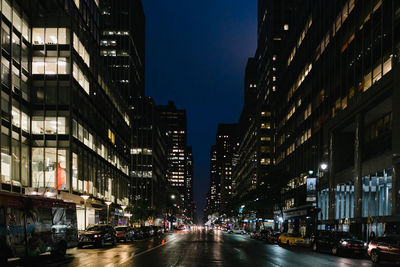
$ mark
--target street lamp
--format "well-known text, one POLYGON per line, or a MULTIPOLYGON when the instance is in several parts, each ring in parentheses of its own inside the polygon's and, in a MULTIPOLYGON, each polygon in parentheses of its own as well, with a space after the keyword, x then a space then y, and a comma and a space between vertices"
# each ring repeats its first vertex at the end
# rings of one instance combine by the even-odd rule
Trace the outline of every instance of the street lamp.
POLYGON ((175 195, 171 195, 171 199, 174 200, 176 196, 175 195))
POLYGON ((84 216, 84 227, 86 231, 87 221, 86 223, 87 217, 86 219, 87 215, 87 208, 86 203, 87 199, 91 196, 84 194, 86 195, 80 195, 82 196, 80 197, 84 199, 84 209, 85 207, 84 216))
POLYGON ((109 206, 113 203, 110 201, 105 201, 105 203, 107 206, 107 224, 109 224, 109 206))
POLYGON ((320 168, 323 172, 324 171, 328 168, 328 164, 326 163, 322 163, 320 164, 320 168))

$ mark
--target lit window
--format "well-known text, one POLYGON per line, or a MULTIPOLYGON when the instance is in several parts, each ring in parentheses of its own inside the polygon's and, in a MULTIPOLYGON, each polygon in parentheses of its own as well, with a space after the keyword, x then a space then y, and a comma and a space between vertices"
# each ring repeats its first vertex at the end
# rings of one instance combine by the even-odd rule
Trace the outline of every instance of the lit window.
POLYGON ((283 27, 285 31, 288 31, 289 29, 289 25, 288 24, 284 24, 284 27, 283 27))

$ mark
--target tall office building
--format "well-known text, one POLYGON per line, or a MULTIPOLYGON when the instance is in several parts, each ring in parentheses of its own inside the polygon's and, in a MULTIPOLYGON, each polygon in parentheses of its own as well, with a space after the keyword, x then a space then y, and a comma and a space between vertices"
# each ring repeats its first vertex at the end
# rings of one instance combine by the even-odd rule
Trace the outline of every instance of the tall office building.
POLYGON ((233 180, 232 177, 233 165, 234 147, 237 141, 237 124, 219 124, 217 129, 216 142, 215 149, 216 147, 216 184, 218 185, 219 191, 217 189, 217 201, 221 204, 217 208, 218 212, 222 209, 227 205, 229 201, 232 196, 232 184, 233 180))
POLYGON ((2 0, 1 4, 2 36, 1 46, 2 50, 1 81, 2 133, 0 141, 1 149, 1 190, 18 193, 40 195, 68 200, 77 204, 78 225, 81 230, 85 227, 84 220, 88 224, 107 220, 105 200, 112 202, 110 209, 111 220, 114 221, 123 216, 121 206, 129 204, 129 160, 126 155, 130 144, 129 110, 115 88, 99 54, 100 22, 99 2, 91 0, 85 1, 76 0, 56 1, 14 1, 2 0), (88 195, 87 206, 87 219, 84 219, 83 194, 88 195))
POLYGON ((191 145, 190 146, 186 147, 186 190, 185 202, 186 200, 185 206, 187 210, 188 218, 189 216, 192 220, 196 219, 194 217, 195 207, 193 197, 194 167, 194 162, 192 149, 191 145))
POLYGON ((183 203, 187 203, 187 181, 186 177, 187 173, 186 158, 187 138, 186 117, 186 111, 184 110, 177 109, 173 101, 169 101, 167 106, 157 106, 160 118, 160 128, 167 141, 167 179, 171 186, 177 190, 183 203))
POLYGON ((129 105, 134 105, 136 99, 140 96, 144 96, 145 88, 144 89, 145 52, 145 17, 142 5, 141 0, 100 0, 101 16, 101 27, 100 54, 105 57, 106 63, 110 70, 113 83, 118 89, 122 97, 126 100, 129 105))
POLYGON ((133 179, 131 187, 131 194, 132 202, 139 200, 144 200, 148 202, 150 206, 159 211, 164 210, 167 196, 166 175, 167 168, 166 151, 166 140, 165 136, 161 131, 159 126, 160 120, 155 104, 152 98, 149 97, 137 98, 137 105, 133 112, 133 120, 134 124, 133 135, 133 142, 131 150, 132 163, 131 166, 131 176, 133 179))
MULTIPOLYGON (((397 176, 399 165, 397 156, 400 150, 398 135, 399 128, 397 123, 400 113, 398 109, 398 90, 394 90, 399 84, 398 49, 399 45, 398 24, 399 2, 390 0, 370 0, 322 1, 303 1, 302 6, 297 7, 297 15, 287 19, 283 16, 274 23, 277 29, 287 29, 286 34, 269 37, 279 39, 280 46, 275 59, 277 67, 275 94, 267 98, 273 109, 275 149, 274 166, 288 171, 288 189, 284 196, 283 227, 308 234, 317 227, 321 229, 328 228, 349 231, 364 239, 373 231, 377 236, 400 227, 394 218, 400 214, 400 203, 397 192, 400 184, 397 176), (318 195, 310 189, 316 187, 318 195)), ((286 13, 274 12, 281 1, 261 1, 273 5, 266 8, 265 17, 273 20, 273 16, 286 13)), ((268 44, 268 37, 262 37, 257 51, 261 56, 262 44, 268 44)), ((264 19, 262 4, 259 8, 259 21, 264 19)), ((260 70, 267 67, 269 63, 260 61, 260 70)))

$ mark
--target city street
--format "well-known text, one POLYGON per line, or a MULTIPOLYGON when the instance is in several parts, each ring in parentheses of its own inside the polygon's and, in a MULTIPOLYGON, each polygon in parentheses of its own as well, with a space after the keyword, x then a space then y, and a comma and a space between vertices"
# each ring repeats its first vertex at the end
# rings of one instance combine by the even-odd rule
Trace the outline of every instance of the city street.
MULTIPOLYGON (((374 266, 369 259, 349 258, 333 256, 327 253, 313 253, 309 248, 285 248, 255 240, 246 235, 229 234, 219 231, 191 230, 193 231, 184 231, 168 234, 160 238, 152 238, 127 244, 120 244, 115 247, 74 249, 68 250, 67 255, 63 260, 55 261, 48 255, 43 255, 37 258, 23 261, 15 260, 10 262, 10 266, 131 266, 140 267, 163 266, 167 267, 176 266, 276 266, 359 266, 374 266)), ((381 264, 377 266, 396 266, 393 264, 381 264)))

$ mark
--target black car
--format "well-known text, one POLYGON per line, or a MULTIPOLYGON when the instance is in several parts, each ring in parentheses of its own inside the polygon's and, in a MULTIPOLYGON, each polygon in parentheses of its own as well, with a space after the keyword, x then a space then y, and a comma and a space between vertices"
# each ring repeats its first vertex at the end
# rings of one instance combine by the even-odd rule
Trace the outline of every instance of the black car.
POLYGON ((122 241, 126 242, 135 240, 134 239, 134 231, 131 227, 127 226, 119 226, 115 228, 116 232, 117 241, 121 242, 122 241))
POLYGON ((162 227, 156 226, 152 226, 153 232, 154 230, 154 235, 158 236, 162 234, 163 232, 161 228, 162 227))
POLYGON ((80 233, 79 238, 78 247, 80 248, 85 245, 93 245, 98 247, 102 247, 106 244, 104 243, 110 243, 113 247, 116 243, 116 232, 113 226, 109 225, 92 225, 94 226, 89 226, 86 230, 80 233))
POLYGON ((311 237, 311 242, 313 251, 323 251, 323 250, 331 252, 334 255, 342 255, 346 253, 354 255, 364 255, 366 251, 367 247, 367 243, 354 237, 353 235, 347 232, 335 231, 318 231, 315 236, 311 237))
POLYGON ((134 240, 139 240, 145 238, 144 233, 141 228, 136 227, 138 228, 133 228, 134 236, 134 240))
POLYGON ((267 242, 273 244, 278 243, 279 237, 282 234, 279 232, 272 232, 272 231, 268 233, 266 240, 267 242))
POLYGON ((143 233, 144 238, 146 238, 154 236, 154 231, 152 227, 150 226, 143 226, 140 228, 143 233))

